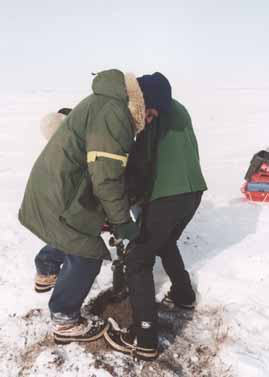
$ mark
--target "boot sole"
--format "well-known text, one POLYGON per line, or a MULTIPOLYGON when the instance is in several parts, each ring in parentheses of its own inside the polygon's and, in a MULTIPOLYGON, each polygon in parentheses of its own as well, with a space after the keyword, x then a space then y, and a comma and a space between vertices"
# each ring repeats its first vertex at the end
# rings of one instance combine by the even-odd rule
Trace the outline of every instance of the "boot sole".
POLYGON ((151 352, 144 352, 141 350, 129 347, 128 349, 128 346, 124 347, 113 341, 106 331, 105 330, 104 337, 105 339, 112 348, 122 353, 131 355, 136 358, 145 361, 151 361, 155 360, 158 356, 159 354, 158 350, 151 352))
POLYGON ((182 305, 178 306, 175 306, 182 309, 190 310, 194 310, 196 306, 197 305, 182 305))
POLYGON ((54 342, 59 345, 64 345, 68 344, 72 342, 91 342, 100 339, 108 329, 110 326, 111 325, 107 324, 100 333, 99 333, 94 336, 93 336, 86 338, 87 337, 83 338, 75 337, 61 336, 58 334, 54 334, 54 342))
POLYGON ((36 285, 35 285, 34 289, 36 293, 44 293, 49 291, 54 288, 55 284, 54 285, 48 286, 42 286, 44 287, 36 285))
POLYGON ((197 304, 195 303, 189 305, 185 304, 176 305, 175 303, 171 302, 161 302, 161 304, 165 307, 169 309, 179 309, 194 310, 196 308, 197 304))

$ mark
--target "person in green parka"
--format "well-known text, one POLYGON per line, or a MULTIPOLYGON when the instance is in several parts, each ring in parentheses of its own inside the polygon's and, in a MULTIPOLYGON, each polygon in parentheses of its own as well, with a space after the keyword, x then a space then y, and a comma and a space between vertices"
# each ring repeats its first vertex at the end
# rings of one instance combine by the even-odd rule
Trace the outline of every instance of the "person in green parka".
MULTIPOLYGON (((163 267, 169 276, 172 286, 162 302, 166 305, 190 309, 194 307, 196 298, 188 272, 185 268, 184 263, 177 246, 177 242, 186 226, 192 219, 201 201, 203 192, 208 189, 201 170, 197 141, 188 111, 178 101, 173 100, 168 112, 163 112, 138 136, 131 153, 128 163, 126 174, 128 185, 128 190, 134 202, 140 201, 143 208, 142 215, 142 226, 140 236, 128 245, 128 251, 125 259, 127 280, 133 314, 133 324, 124 332, 120 334, 115 325, 107 330, 105 337, 114 349, 126 353, 131 353, 142 356, 147 360, 156 358, 158 347, 158 331, 157 314, 153 276, 153 268, 156 256, 161 256, 163 267)), ((146 104, 151 96, 147 81, 139 84, 143 89, 146 104)))
POLYGON ((171 103, 170 86, 167 79, 160 72, 150 75, 151 84, 156 88, 154 100, 149 107, 144 102, 143 90, 135 76, 131 74, 124 74, 118 70, 101 71, 94 79, 92 86, 93 93, 78 104, 62 121, 60 126, 52 136, 33 166, 26 188, 19 214, 19 219, 22 224, 47 244, 51 251, 59 255, 59 263, 54 265, 53 269, 44 262, 42 271, 38 271, 38 285, 45 290, 54 288, 49 304, 53 325, 54 340, 59 343, 68 343, 72 341, 92 341, 102 336, 108 325, 103 321, 87 321, 80 316, 80 308, 101 268, 102 260, 110 257, 109 252, 100 235, 104 222, 110 223, 116 238, 132 240, 138 236, 139 228, 131 219, 129 211, 130 207, 124 175, 129 153, 135 136, 161 112, 167 109, 171 103), (64 259, 61 268, 62 258, 64 253, 64 259))

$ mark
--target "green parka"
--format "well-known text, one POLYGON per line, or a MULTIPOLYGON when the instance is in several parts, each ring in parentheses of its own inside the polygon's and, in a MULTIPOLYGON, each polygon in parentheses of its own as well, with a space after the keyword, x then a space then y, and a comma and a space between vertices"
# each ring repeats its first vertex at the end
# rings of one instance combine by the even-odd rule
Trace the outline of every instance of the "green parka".
POLYGON ((101 258, 109 258, 109 253, 100 235, 102 225, 106 220, 114 224, 126 223, 129 219, 129 205, 125 186, 124 173, 128 154, 134 138, 134 130, 131 113, 128 108, 128 96, 126 90, 123 73, 117 70, 110 70, 99 73, 93 81, 92 89, 93 93, 77 105, 67 117, 45 147, 35 163, 29 178, 19 213, 20 222, 42 240, 67 253, 88 257, 101 258))
POLYGON ((142 133, 138 135, 136 143, 132 146, 132 151, 130 155, 126 174, 130 196, 134 198, 139 198, 145 201, 153 200, 174 195, 191 192, 203 191, 207 190, 207 186, 201 170, 197 141, 192 125, 191 119, 185 107, 175 100, 173 100, 171 108, 169 112, 161 114, 159 118, 155 120, 149 125, 145 129, 142 133))

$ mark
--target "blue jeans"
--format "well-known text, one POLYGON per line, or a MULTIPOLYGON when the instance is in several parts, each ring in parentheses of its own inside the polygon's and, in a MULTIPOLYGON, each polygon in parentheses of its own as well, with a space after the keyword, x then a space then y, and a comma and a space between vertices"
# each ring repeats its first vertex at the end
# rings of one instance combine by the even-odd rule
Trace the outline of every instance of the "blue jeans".
POLYGON ((64 263, 65 253, 60 250, 56 249, 50 245, 46 245, 46 246, 42 248, 36 256, 35 259, 35 264, 37 272, 42 275, 51 275, 56 274, 57 276, 60 271, 61 267, 61 265, 64 263))
POLYGON ((93 284, 96 277, 100 271, 102 263, 102 259, 96 259, 70 255, 67 254, 50 246, 45 246, 38 254, 35 259, 36 268, 38 272, 45 275, 54 274, 58 275, 56 283, 51 297, 49 301, 49 307, 53 321, 60 324, 75 323, 80 319, 80 310, 84 300, 88 294, 93 284))

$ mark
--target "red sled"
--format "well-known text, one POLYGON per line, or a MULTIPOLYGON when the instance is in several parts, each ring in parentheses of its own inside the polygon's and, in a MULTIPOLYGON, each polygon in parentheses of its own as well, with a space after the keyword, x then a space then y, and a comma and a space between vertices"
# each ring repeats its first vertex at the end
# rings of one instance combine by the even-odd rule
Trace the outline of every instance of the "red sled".
POLYGON ((244 189, 245 185, 244 185, 241 190, 244 194, 247 200, 248 199, 249 201, 260 202, 269 202, 269 193, 265 192, 250 192, 246 190, 244 192, 244 189))
POLYGON ((251 161, 250 166, 245 176, 246 181, 242 187, 241 191, 245 196, 248 200, 258 202, 269 202, 269 189, 265 190, 264 187, 269 187, 269 151, 261 151, 254 155, 251 161), (262 189, 255 191, 250 187, 259 187, 259 185, 262 189))

